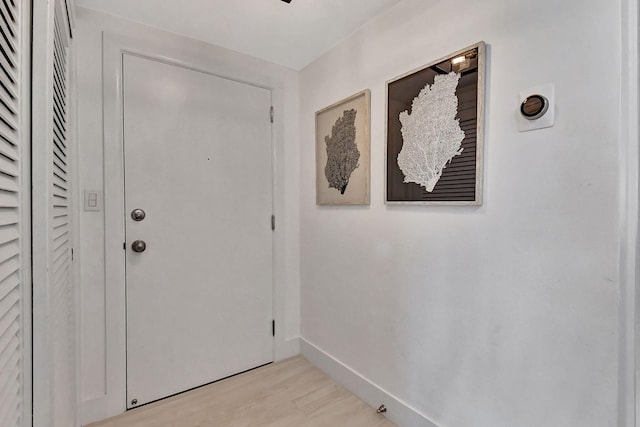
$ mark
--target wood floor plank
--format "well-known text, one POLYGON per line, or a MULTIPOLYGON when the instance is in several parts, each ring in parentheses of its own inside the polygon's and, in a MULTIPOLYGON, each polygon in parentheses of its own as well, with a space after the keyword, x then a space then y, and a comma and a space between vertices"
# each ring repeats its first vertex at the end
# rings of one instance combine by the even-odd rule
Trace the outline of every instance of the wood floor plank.
POLYGON ((91 424, 87 427, 332 427, 396 427, 392 423, 343 387, 336 383, 302 357, 294 357, 157 402, 127 412, 114 418, 91 424))

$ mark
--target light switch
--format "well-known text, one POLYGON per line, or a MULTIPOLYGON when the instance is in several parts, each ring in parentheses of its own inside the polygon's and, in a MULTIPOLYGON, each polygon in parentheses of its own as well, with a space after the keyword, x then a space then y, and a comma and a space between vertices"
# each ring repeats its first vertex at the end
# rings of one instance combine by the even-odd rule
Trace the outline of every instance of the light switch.
POLYGON ((102 192, 95 190, 84 190, 84 211, 102 211, 102 192))

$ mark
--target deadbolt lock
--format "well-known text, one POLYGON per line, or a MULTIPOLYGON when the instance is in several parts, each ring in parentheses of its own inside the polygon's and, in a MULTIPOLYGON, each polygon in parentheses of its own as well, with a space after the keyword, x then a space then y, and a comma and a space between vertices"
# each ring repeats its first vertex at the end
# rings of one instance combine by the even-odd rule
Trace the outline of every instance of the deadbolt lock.
POLYGON ((134 221, 142 221, 146 216, 146 214, 144 210, 137 208, 139 209, 135 209, 131 212, 131 216, 134 221))

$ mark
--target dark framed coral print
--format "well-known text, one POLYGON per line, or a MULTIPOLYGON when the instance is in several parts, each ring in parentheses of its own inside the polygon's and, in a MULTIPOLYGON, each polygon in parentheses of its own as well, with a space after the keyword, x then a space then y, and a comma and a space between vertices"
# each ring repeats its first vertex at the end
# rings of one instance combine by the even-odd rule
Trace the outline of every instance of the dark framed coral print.
POLYGON ((480 42, 387 82, 386 204, 482 205, 482 163, 483 147, 485 42, 480 42))
POLYGON ((316 112, 316 204, 321 205, 368 205, 370 201, 370 90, 365 90, 316 112))

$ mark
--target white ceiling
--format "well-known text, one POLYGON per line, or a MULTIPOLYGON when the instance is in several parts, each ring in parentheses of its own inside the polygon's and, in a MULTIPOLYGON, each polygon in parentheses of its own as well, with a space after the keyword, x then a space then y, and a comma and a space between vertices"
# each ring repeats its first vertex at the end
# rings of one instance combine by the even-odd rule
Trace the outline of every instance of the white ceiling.
POLYGON ((345 38, 363 24, 401 0, 292 0, 289 5, 280 0, 75 0, 75 5, 97 10, 204 41, 299 70, 320 56, 345 38))

